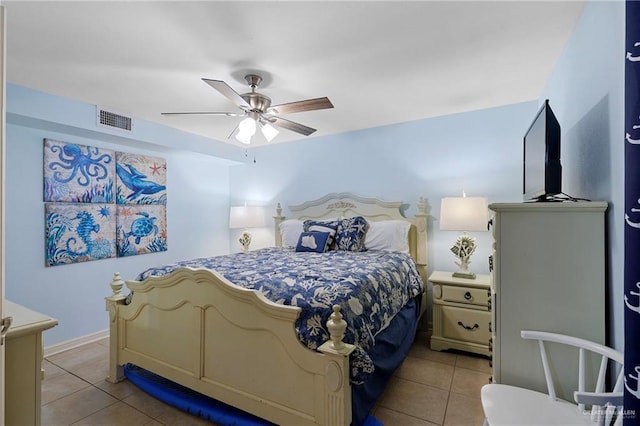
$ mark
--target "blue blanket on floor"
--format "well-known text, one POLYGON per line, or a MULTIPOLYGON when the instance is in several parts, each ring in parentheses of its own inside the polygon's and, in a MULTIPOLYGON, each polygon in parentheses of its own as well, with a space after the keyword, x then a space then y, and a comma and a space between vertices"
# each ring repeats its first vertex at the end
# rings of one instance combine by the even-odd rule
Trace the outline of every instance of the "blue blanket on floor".
MULTIPOLYGON (((131 364, 127 364, 124 369, 127 379, 146 392, 156 398, 181 410, 223 426, 273 426, 274 424, 238 409, 196 392, 131 364)), ((380 422, 370 414, 362 426, 383 426, 380 422)))

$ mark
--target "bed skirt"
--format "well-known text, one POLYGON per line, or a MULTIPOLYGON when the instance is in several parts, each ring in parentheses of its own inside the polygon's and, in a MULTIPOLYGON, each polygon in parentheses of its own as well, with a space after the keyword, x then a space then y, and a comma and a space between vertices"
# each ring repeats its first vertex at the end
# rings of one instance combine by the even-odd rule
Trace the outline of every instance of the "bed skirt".
POLYGON ((421 295, 410 300, 391 322, 388 327, 377 335, 375 345, 369 353, 375 367, 374 373, 362 384, 352 386, 352 425, 363 425, 369 413, 377 400, 381 395, 396 369, 400 366, 407 355, 414 341, 419 321, 422 298, 421 295))

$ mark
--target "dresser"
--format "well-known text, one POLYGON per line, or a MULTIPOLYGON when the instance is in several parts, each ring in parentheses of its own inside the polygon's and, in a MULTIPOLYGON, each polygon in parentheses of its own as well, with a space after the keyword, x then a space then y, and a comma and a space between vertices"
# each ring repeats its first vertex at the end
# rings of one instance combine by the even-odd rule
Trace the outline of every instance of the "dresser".
POLYGON ((9 425, 41 425, 41 383, 43 376, 42 366, 43 350, 42 332, 57 325, 57 320, 9 301, 5 300, 4 309, 4 315, 12 317, 12 324, 7 333, 5 339, 5 413, 4 424, 9 425))
MULTIPOLYGON (((532 203, 491 204, 493 243, 491 269, 492 313, 492 380, 497 383, 507 384, 547 392, 537 342, 522 340, 519 332, 524 329, 554 332, 574 336, 604 344, 605 340, 605 214, 607 202, 536 202, 532 203)), ((571 392, 576 380, 574 368, 576 354, 569 349, 549 346, 552 361, 558 366, 554 380, 559 387, 558 397, 573 401, 571 392)))
POLYGON ((490 325, 491 317, 489 304, 490 294, 490 276, 478 274, 475 279, 458 278, 452 276, 452 272, 435 271, 428 277, 433 287, 433 330, 430 342, 431 349, 438 350, 455 349, 489 356, 490 325))

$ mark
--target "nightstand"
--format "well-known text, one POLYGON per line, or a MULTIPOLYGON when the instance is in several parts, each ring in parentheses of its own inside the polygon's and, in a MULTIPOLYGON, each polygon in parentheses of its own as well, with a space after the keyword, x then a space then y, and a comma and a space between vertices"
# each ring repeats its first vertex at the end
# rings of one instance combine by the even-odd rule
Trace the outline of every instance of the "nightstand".
POLYGON ((436 350, 456 349, 489 356, 490 352, 489 348, 491 315, 489 303, 490 297, 490 276, 478 274, 476 279, 469 279, 453 277, 451 272, 434 271, 429 278, 433 286, 433 331, 430 343, 431 349, 436 350))

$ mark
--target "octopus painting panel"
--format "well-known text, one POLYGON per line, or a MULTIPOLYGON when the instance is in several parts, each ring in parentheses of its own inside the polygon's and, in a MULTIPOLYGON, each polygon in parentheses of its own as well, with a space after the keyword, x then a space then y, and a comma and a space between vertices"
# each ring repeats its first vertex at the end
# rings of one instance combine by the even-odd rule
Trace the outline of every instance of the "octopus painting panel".
POLYGON ((114 151, 100 148, 57 141, 44 138, 44 202, 96 203, 115 203, 115 158, 114 151))

